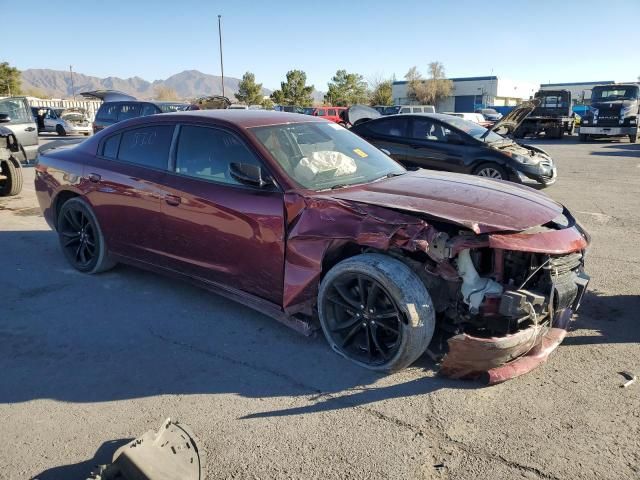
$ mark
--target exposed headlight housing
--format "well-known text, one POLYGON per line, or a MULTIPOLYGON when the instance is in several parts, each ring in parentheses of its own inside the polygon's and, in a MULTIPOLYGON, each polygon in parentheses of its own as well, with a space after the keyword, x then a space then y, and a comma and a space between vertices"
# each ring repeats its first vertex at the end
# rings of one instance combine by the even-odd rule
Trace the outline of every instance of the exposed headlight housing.
POLYGON ((536 165, 539 163, 540 159, 535 157, 536 156, 526 156, 506 151, 508 152, 503 152, 517 162, 526 165, 536 165))

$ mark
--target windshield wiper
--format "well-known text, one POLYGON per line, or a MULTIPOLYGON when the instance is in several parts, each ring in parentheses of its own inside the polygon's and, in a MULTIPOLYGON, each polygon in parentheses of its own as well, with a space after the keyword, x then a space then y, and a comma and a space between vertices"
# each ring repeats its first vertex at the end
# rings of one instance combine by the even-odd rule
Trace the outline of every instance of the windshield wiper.
POLYGON ((330 187, 330 190, 335 190, 345 188, 351 185, 347 184, 337 184, 330 187))

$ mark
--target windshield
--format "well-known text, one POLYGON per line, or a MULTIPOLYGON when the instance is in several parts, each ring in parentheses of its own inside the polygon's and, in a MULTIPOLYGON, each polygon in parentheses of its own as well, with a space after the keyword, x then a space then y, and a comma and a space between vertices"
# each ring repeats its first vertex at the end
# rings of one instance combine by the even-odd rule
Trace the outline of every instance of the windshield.
POLYGON ((486 109, 482 109, 481 112, 483 114, 496 115, 499 113, 494 109, 488 108, 486 109))
POLYGON ((259 127, 250 129, 261 144, 266 148, 292 179, 304 187, 313 190, 321 190, 371 182, 385 177, 404 173, 405 169, 372 145, 346 129, 334 123, 316 122, 259 127))
POLYGON ((462 119, 457 117, 450 116, 442 121, 458 129, 479 140, 489 143, 505 141, 506 139, 500 135, 492 131, 487 133, 487 129, 474 122, 462 119))
POLYGON ((617 87, 595 87, 592 92, 592 101, 607 100, 634 99, 638 98, 638 93, 639 91, 638 87, 630 86, 623 87, 619 86, 617 87))

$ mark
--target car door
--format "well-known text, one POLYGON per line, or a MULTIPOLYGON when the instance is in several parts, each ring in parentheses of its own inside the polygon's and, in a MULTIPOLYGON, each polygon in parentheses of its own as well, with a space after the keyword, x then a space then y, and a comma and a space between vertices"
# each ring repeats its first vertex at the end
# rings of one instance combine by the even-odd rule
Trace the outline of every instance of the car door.
POLYGON ((57 123, 58 123, 58 119, 57 115, 53 109, 47 107, 44 117, 44 127, 46 132, 55 132, 57 123))
POLYGON ((230 162, 245 163, 265 167, 257 155, 238 134, 222 128, 183 123, 179 128, 173 155, 174 167, 166 182, 170 195, 163 205, 163 228, 168 256, 174 268, 191 276, 251 294, 280 305, 282 301, 284 254, 284 205, 282 192, 275 187, 260 188, 241 183, 230 175, 230 162))
POLYGON ((93 207, 110 249, 115 253, 140 261, 156 265, 163 265, 164 261, 161 221, 161 207, 167 193, 163 185, 168 170, 169 154, 175 125, 170 123, 161 123, 123 130, 105 138, 98 147, 97 155, 89 157, 85 160, 84 175, 89 186, 85 195, 93 207))
POLYGON ((354 128, 354 131, 381 149, 387 150, 392 158, 399 162, 404 163, 407 155, 408 131, 409 119, 405 116, 391 116, 377 119, 362 123, 354 128))
POLYGON ((452 132, 443 124, 429 117, 416 117, 411 117, 410 128, 410 141, 407 151, 406 166, 449 171, 464 171, 465 145, 451 142, 449 134, 452 132))

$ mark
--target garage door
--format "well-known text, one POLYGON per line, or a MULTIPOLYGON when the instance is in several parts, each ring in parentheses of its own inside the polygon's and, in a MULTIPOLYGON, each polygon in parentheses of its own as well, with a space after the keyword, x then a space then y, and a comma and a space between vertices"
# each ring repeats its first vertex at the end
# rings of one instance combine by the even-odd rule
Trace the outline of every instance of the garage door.
POLYGON ((475 95, 467 95, 465 96, 455 96, 455 112, 473 112, 475 103, 475 95))

